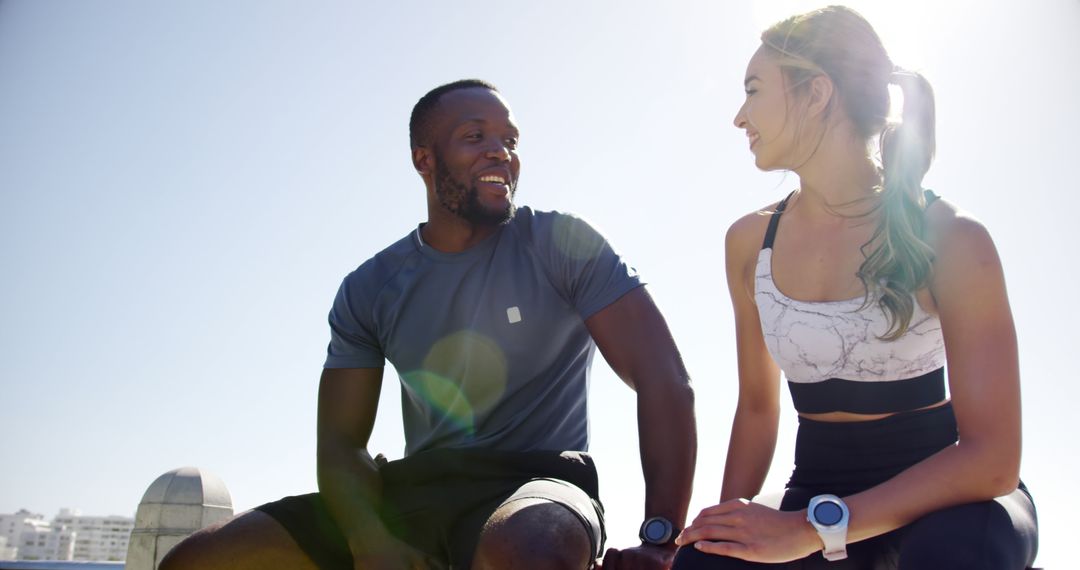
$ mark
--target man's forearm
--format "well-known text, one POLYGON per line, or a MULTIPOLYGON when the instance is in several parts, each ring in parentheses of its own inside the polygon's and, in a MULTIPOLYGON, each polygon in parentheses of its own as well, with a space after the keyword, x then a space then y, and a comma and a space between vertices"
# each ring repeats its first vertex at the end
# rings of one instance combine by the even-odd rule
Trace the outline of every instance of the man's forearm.
POLYGON ((353 552, 386 538, 388 533, 377 512, 380 501, 382 484, 377 465, 365 449, 353 447, 343 441, 320 437, 317 464, 319 491, 328 510, 342 532, 353 552))
POLYGON ((691 494, 696 460, 697 444, 693 389, 687 380, 683 379, 675 383, 638 383, 637 402, 640 449, 646 488, 645 517, 662 516, 668 519, 680 530, 684 525, 691 494))

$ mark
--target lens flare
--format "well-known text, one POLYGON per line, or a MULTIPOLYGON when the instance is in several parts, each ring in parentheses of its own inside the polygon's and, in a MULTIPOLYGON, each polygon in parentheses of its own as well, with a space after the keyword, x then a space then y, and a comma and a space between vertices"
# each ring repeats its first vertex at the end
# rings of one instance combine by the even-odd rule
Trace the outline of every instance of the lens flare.
POLYGON ((433 344, 423 362, 423 368, 405 373, 403 377, 409 393, 467 433, 474 433, 477 417, 491 410, 506 391, 507 361, 504 353, 495 341, 484 335, 468 330, 463 330, 450 334, 433 344))

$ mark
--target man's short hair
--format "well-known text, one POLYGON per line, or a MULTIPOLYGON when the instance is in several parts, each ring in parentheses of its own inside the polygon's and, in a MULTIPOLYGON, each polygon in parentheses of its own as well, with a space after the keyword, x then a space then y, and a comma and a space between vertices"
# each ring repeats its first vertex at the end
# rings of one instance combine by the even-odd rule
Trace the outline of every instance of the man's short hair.
POLYGON ((415 105, 412 111, 409 126, 410 146, 413 150, 427 141, 433 112, 442 96, 451 91, 470 88, 484 88, 497 93, 498 89, 493 85, 485 81, 477 79, 463 79, 434 88, 422 97, 415 105))

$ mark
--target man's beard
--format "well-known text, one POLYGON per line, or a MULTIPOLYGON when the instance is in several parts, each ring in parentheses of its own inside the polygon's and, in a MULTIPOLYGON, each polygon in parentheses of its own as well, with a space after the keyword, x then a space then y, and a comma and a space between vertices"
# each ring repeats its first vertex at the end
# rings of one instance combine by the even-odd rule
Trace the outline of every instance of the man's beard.
POLYGON ((453 178, 445 164, 437 154, 435 160, 435 192, 440 202, 447 210, 470 223, 479 226, 496 226, 506 224, 514 215, 516 208, 513 203, 513 199, 516 189, 516 181, 511 181, 508 196, 508 204, 501 210, 493 210, 485 208, 479 201, 479 191, 476 185, 468 186, 453 178))

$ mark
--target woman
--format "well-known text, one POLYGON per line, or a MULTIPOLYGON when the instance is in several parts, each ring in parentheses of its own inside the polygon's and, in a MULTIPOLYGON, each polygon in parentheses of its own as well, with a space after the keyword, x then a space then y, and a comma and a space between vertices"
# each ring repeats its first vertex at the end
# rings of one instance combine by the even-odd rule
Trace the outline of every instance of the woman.
POLYGON ((1017 346, 1001 266, 989 234, 981 224, 920 186, 934 152, 934 108, 931 87, 921 75, 894 67, 874 30, 859 14, 845 7, 831 7, 783 20, 762 34, 762 44, 748 64, 745 101, 734 122, 745 131, 758 168, 791 170, 799 176, 799 188, 782 201, 738 220, 729 230, 726 243, 728 281, 736 317, 740 392, 719 504, 706 509, 679 535, 675 570, 759 567, 751 562, 786 563, 798 568, 1022 568, 1032 563, 1038 546, 1034 506, 1019 478, 1021 431, 1017 346), (771 461, 777 434, 780 369, 784 370, 799 418, 795 467, 779 510, 746 501, 759 493, 771 461), (900 86, 905 100, 901 125, 887 124, 890 82, 900 86), (950 399, 945 396, 946 359, 950 399))

